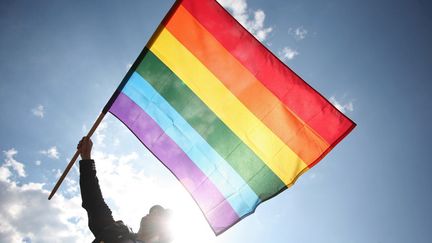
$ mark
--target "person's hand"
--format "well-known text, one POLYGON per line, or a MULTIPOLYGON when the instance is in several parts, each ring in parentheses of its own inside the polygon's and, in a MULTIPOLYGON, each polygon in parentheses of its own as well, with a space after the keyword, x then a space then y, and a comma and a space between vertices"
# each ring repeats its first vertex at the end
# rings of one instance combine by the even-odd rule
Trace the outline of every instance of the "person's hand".
POLYGON ((90 160, 91 158, 91 152, 93 144, 90 138, 86 137, 83 137, 77 146, 77 148, 79 151, 80 155, 83 161, 84 160, 90 160))

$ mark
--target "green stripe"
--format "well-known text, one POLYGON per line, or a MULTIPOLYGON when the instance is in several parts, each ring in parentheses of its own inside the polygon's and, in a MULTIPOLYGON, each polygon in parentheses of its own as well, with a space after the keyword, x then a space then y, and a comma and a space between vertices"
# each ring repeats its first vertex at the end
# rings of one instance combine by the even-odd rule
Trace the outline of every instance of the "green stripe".
POLYGON ((284 188, 284 184, 247 145, 244 144, 182 81, 161 61, 149 50, 136 71, 154 87, 181 116, 213 147, 237 172, 249 185, 262 201, 269 198, 284 188))

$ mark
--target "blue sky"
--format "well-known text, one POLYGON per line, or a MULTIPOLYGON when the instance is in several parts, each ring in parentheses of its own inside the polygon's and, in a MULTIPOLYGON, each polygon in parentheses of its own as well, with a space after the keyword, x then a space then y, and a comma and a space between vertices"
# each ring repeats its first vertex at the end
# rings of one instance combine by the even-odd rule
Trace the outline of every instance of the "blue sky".
MULTIPOLYGON (((181 224, 177 242, 207 242, 228 243, 232 242, 361 243, 381 243, 430 242, 432 210, 430 147, 432 109, 430 99, 432 91, 432 4, 425 0, 331 0, 327 1, 275 0, 220 0, 222 4, 269 48, 310 84, 336 105, 358 124, 354 131, 314 168, 300 178, 293 187, 258 207, 257 211, 217 238, 213 234, 188 194, 169 172, 156 160, 122 124, 111 115, 107 115, 94 137, 94 153, 103 192, 117 219, 122 219, 136 231, 141 216, 155 203, 160 203, 175 210, 181 224)), ((77 142, 87 131, 171 5, 174 1, 125 1, 5 0, 0 3, 0 190, 0 242, 89 242, 93 239, 87 227, 85 211, 80 207, 77 166, 73 169, 53 200, 46 199, 58 176, 74 152, 77 142)))

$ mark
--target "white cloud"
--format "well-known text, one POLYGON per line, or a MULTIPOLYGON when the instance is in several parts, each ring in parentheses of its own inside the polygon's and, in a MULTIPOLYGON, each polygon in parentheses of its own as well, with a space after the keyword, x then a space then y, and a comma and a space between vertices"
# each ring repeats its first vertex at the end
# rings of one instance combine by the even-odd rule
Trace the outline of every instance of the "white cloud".
POLYGON ((296 28, 295 29, 291 28, 290 28, 288 32, 292 35, 293 35, 296 40, 301 40, 305 39, 308 33, 308 30, 306 29, 302 26, 296 28))
POLYGON ((280 57, 281 55, 282 60, 286 61, 287 60, 292 60, 294 58, 298 55, 299 55, 299 52, 295 50, 288 47, 284 47, 279 53, 280 57))
POLYGON ((45 113, 44 106, 42 105, 38 105, 38 106, 32 109, 31 111, 34 116, 41 118, 43 118, 45 113))
POLYGON ((51 201, 46 200, 49 192, 43 189, 44 184, 38 183, 29 183, 20 185, 10 177, 14 173, 5 164, 0 167, 0 214, 1 218, 0 225, 0 242, 64 242, 68 243, 79 242, 91 242, 92 238, 87 228, 87 221, 85 212, 80 207, 81 202, 79 196, 70 198, 66 198, 60 193, 51 201))
POLYGON ((60 178, 61 174, 62 176, 62 171, 59 169, 52 169, 51 173, 55 175, 53 176, 57 179, 60 178))
POLYGON ((50 148, 49 149, 40 151, 40 153, 45 155, 49 157, 50 158, 55 159, 59 159, 59 153, 56 147, 57 146, 54 146, 50 148))
MULTIPOLYGON (((26 177, 26 175, 24 167, 25 167, 24 164, 15 160, 14 156, 18 153, 16 149, 13 148, 3 152, 6 158, 5 159, 3 166, 6 168, 10 168, 10 167, 18 173, 18 176, 22 177, 26 177)), ((4 171, 2 173, 3 175, 1 176, 3 176, 8 173, 4 171)))
POLYGON ((40 164, 41 166, 41 162, 42 161, 39 160, 35 161, 35 165, 39 166, 40 164))
POLYGON ((350 102, 344 103, 344 104, 337 100, 336 99, 334 96, 331 96, 329 99, 330 102, 339 110, 344 113, 348 112, 346 111, 353 112, 354 110, 353 101, 348 101, 350 102))
POLYGON ((8 181, 8 179, 12 174, 8 168, 4 165, 0 167, 0 181, 8 181))
POLYGON ((106 136, 105 131, 108 126, 108 122, 106 121, 102 121, 97 128, 94 134, 93 138, 94 138, 93 140, 95 144, 95 146, 99 146, 104 147, 106 146, 105 141, 106 136))
POLYGON ((65 178, 64 183, 66 184, 65 187, 67 192, 71 194, 75 194, 79 192, 79 185, 77 181, 73 179, 70 178, 70 176, 65 178))
POLYGON ((255 36, 258 40, 263 41, 267 38, 269 33, 272 31, 272 27, 264 27, 265 16, 265 12, 259 9, 254 11, 248 9, 246 0, 217 0, 221 5, 229 11, 230 11, 234 18, 235 18, 249 31, 255 36))

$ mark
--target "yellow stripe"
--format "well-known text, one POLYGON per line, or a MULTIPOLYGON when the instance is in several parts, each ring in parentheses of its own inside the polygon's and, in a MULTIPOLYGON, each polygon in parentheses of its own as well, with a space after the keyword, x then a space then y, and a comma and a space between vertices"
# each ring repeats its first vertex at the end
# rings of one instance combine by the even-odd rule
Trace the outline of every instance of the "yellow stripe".
POLYGON ((158 37, 152 45, 147 47, 163 62, 213 111, 245 144, 249 146, 286 185, 290 185, 300 172, 306 168, 307 164, 298 156, 276 135, 250 111, 191 53, 166 29, 163 29, 158 37))

